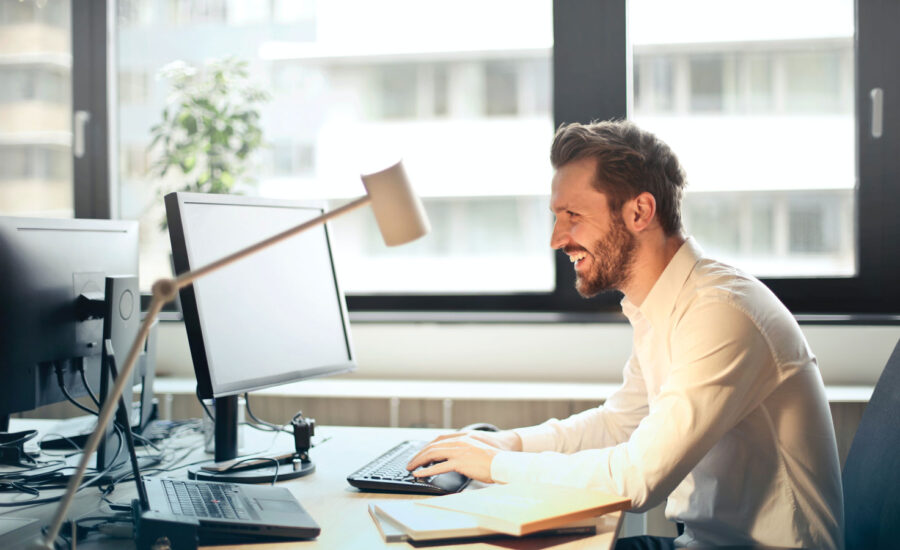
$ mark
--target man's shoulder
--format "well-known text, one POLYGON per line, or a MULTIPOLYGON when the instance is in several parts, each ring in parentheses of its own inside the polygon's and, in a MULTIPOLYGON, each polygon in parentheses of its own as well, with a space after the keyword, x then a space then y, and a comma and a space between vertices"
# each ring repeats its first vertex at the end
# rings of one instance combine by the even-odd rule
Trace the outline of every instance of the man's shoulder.
POLYGON ((673 313, 673 323, 677 324, 687 317, 709 316, 712 324, 718 319, 725 320, 733 324, 751 323, 764 333, 774 330, 780 330, 797 324, 790 312, 770 289, 755 277, 735 267, 722 262, 702 257, 697 263, 681 290, 675 302, 673 313))
POLYGON ((720 301, 732 304, 740 309, 753 311, 761 307, 772 307, 776 305, 784 307, 775 295, 757 278, 729 264, 708 258, 700 258, 687 280, 679 297, 679 302, 688 303, 711 301, 720 301))
POLYGON ((719 333, 733 331, 740 332, 747 337, 754 332, 771 346, 775 355, 782 356, 785 349, 793 350, 791 354, 800 349, 805 355, 808 351, 802 331, 791 313, 770 289, 755 277, 731 265, 703 257, 695 267, 676 302, 673 323, 684 328, 691 327, 696 331, 698 325, 708 324, 710 330, 719 333))

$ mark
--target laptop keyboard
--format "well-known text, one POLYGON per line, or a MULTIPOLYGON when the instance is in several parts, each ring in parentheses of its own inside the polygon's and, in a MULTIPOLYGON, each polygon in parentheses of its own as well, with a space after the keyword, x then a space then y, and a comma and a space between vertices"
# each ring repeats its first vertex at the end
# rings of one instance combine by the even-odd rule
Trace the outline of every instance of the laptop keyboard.
POLYGON ((469 483, 470 479, 455 472, 450 472, 422 478, 416 478, 406 468, 406 464, 426 443, 421 441, 405 441, 370 462, 346 478, 351 485, 361 489, 381 491, 438 494, 452 493, 461 490, 469 483))
POLYGON ((200 518, 251 519, 237 492, 238 487, 232 484, 213 482, 166 480, 162 482, 172 513, 178 515, 194 516, 200 518))

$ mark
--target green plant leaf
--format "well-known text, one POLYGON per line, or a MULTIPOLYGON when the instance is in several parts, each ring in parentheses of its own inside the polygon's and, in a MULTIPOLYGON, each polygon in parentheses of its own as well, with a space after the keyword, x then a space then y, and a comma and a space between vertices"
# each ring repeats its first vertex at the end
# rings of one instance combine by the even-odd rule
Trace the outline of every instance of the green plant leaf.
POLYGON ((151 171, 163 179, 173 167, 183 174, 193 174, 181 183, 180 189, 214 193, 228 193, 240 182, 253 183, 253 179, 247 175, 255 152, 263 146, 260 106, 271 97, 264 89, 250 82, 249 62, 233 57, 209 60, 203 68, 193 67, 183 62, 170 63, 159 73, 172 84, 169 99, 161 114, 161 121, 150 128, 152 140, 148 148, 155 157, 151 163, 151 171))

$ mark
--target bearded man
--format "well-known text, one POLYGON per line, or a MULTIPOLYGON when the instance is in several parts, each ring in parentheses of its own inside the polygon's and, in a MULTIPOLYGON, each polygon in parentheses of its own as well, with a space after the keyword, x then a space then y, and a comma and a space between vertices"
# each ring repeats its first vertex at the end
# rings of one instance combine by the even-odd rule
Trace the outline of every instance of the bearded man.
POLYGON ((536 426, 494 433, 468 432, 442 436, 425 447, 407 466, 419 478, 453 470, 485 482, 543 482, 594 487, 630 498, 636 511, 646 510, 667 499, 666 516, 684 526, 679 538, 639 537, 620 539, 616 548, 670 548, 674 546, 753 546, 836 548, 843 547, 843 510, 840 471, 833 426, 816 360, 793 316, 769 289, 754 277, 704 255, 700 245, 683 230, 680 207, 686 178, 674 152, 654 135, 625 120, 563 125, 556 133, 550 154, 554 171, 550 205, 556 219, 550 243, 573 260, 578 293, 587 298, 612 288, 625 294, 620 304, 633 329, 633 351, 623 370, 623 385, 600 407, 536 426))

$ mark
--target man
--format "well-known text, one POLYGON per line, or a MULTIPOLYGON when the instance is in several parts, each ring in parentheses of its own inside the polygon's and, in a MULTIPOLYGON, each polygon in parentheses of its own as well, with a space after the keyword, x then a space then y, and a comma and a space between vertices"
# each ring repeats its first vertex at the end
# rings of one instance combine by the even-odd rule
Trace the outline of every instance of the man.
MULTIPOLYGON (((624 368, 624 383, 601 407, 532 427, 494 433, 457 433, 437 438, 407 465, 419 477, 453 470, 485 482, 537 481, 595 487, 630 498, 636 510, 645 510, 667 499, 666 517, 685 526, 679 539, 620 540, 619 548, 730 545, 765 545, 785 547, 838 548, 843 546, 841 480, 833 426, 816 361, 792 315, 761 282, 737 269, 705 257, 697 242, 685 236, 680 216, 685 174, 668 145, 628 121, 565 125, 557 131, 550 154, 554 170, 550 206, 556 218, 551 244, 573 260, 578 293, 587 298, 610 288, 623 291, 622 309, 633 328, 633 351, 624 368)), ((559 345, 591 345, 566 341, 559 345)))

